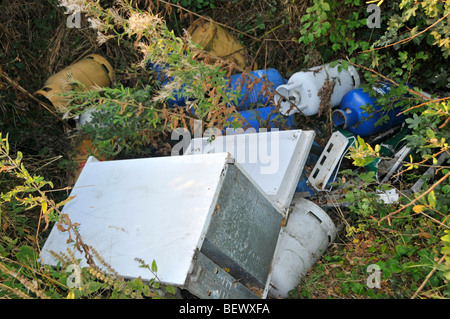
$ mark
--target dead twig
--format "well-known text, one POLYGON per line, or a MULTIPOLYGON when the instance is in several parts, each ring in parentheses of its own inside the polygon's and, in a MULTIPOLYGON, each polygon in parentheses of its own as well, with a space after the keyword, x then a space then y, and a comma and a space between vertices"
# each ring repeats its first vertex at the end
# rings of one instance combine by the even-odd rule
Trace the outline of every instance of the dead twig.
POLYGON ((429 103, 435 103, 440 101, 444 101, 448 99, 450 99, 450 97, 445 97, 443 98, 431 100, 428 101, 415 106, 411 107, 406 110, 403 111, 399 113, 399 115, 409 111, 413 109, 418 108, 425 105, 429 103))
POLYGON ((0 69, 0 78, 3 78, 14 87, 39 104, 43 107, 60 121, 67 127, 72 130, 72 127, 65 121, 61 118, 53 111, 51 106, 35 97, 14 80, 9 77, 5 72, 0 69))
MULTIPOLYGON (((361 68, 373 73, 387 81, 388 81, 394 85, 394 86, 398 86, 399 84, 393 80, 385 76, 374 70, 364 66, 351 62, 347 56, 346 59, 349 63, 358 68, 361 68)), ((408 89, 409 92, 425 100, 431 100, 431 98, 422 94, 411 89, 408 89)))

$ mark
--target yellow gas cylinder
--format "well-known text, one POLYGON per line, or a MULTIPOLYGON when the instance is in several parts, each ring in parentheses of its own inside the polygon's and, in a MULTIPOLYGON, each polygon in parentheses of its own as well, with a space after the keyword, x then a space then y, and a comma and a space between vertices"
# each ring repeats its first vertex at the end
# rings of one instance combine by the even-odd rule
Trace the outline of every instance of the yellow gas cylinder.
POLYGON ((49 77, 42 88, 34 93, 35 95, 45 97, 55 108, 59 113, 65 113, 67 110, 68 101, 60 93, 66 92, 77 88, 75 82, 79 82, 83 84, 86 89, 91 89, 97 86, 102 87, 111 86, 114 80, 114 70, 110 63, 103 57, 97 54, 92 54, 69 66, 55 74, 49 77))
POLYGON ((236 39, 224 29, 216 23, 206 19, 200 18, 193 23, 188 29, 187 31, 190 35, 193 42, 199 44, 202 48, 213 56, 222 58, 231 62, 233 62, 241 68, 247 70, 256 69, 256 65, 252 65, 252 60, 244 46, 236 39))

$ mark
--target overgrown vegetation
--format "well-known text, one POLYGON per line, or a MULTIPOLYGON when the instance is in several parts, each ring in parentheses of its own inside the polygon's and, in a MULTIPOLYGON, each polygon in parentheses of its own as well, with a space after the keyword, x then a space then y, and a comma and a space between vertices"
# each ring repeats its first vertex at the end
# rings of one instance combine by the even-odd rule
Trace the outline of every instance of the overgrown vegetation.
MULTIPOLYGON (((229 117, 235 110, 231 105, 237 94, 226 89, 226 76, 243 70, 223 59, 212 58, 189 39, 184 30, 198 17, 211 17, 243 42, 259 68, 275 68, 287 77, 301 69, 341 59, 357 67, 367 91, 380 80, 392 84, 391 92, 378 99, 384 110, 400 107, 407 118, 404 125, 410 132, 405 139, 412 152, 392 179, 381 184, 367 164, 380 156, 380 140, 375 137, 358 140, 343 163, 333 194, 321 194, 312 200, 333 204, 329 210, 340 230, 338 238, 291 294, 291 298, 450 298, 450 222, 449 218, 450 186, 450 169, 447 162, 450 112, 448 61, 450 50, 450 2, 431 0, 417 2, 410 0, 380 2, 380 27, 368 28, 368 4, 359 0, 259 1, 132 1, 51 0, 40 2, 28 0, 19 5, 13 1, 5 1, 0 6, 5 15, 0 18, 0 62, 1 134, 0 296, 4 298, 151 298, 175 295, 173 287, 161 288, 159 282, 125 281, 77 234, 77 228, 61 211, 70 190, 67 180, 75 165, 68 155, 79 140, 88 134, 102 154, 110 158, 125 158, 166 155, 170 153, 170 134, 177 127, 192 130, 196 119, 202 120, 203 129, 215 127, 221 129, 230 124, 229 117), (68 121, 30 94, 40 88, 47 77, 84 55, 95 52, 102 53, 114 65, 118 79, 112 88, 72 92, 70 117, 95 109, 92 121, 80 129, 68 128, 68 121), (54 225, 72 234, 74 246, 91 261, 88 267, 80 269, 81 285, 75 284, 67 267, 78 264, 73 250, 60 257, 61 268, 42 267, 37 258, 50 228, 54 225), (386 204, 379 200, 376 192, 394 189, 400 196, 398 203, 386 204), (81 28, 68 28, 66 10, 82 11, 81 28), (159 65, 171 81, 164 86, 159 76, 148 68, 149 63, 159 65), (435 169, 418 191, 412 193, 411 188, 430 167, 435 169), (187 108, 172 108, 167 101, 182 96, 187 100, 187 108)), ((314 117, 296 115, 299 129, 316 129, 319 144, 324 145, 330 136, 331 122, 328 114, 314 117)), ((141 265, 156 275, 156 264, 138 260, 141 265)), ((232 125, 242 125, 237 118, 232 125)))

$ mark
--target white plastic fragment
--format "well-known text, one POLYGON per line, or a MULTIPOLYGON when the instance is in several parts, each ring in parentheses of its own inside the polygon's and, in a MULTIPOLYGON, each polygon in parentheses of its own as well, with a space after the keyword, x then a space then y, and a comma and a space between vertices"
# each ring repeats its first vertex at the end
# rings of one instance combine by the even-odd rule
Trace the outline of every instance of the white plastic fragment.
POLYGON ((396 190, 395 189, 392 189, 384 191, 377 190, 377 195, 382 202, 386 204, 393 204, 398 202, 399 198, 399 196, 396 190))
POLYGON ((349 147, 349 139, 340 132, 336 130, 332 135, 319 158, 312 171, 308 178, 309 183, 317 190, 320 191, 326 190, 327 184, 331 178, 336 168, 340 163, 342 159, 349 147))

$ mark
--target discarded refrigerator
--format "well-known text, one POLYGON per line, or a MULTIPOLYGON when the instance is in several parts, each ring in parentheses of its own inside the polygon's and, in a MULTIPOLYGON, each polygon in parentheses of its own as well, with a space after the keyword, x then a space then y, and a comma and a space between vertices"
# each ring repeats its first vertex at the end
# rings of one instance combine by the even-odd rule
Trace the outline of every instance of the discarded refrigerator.
MULTIPOLYGON (((71 193, 74 197, 63 209, 63 213, 68 215, 72 223, 79 223, 79 231, 84 242, 95 248, 104 259, 121 277, 148 280, 156 277, 147 269, 142 267, 134 258, 139 258, 150 265, 154 259, 158 267, 158 278, 164 283, 185 289, 200 298, 265 298, 268 292, 274 254, 283 220, 283 213, 266 195, 259 190, 253 181, 228 153, 108 161, 100 162, 91 157, 86 164, 71 193)), ((67 243, 68 234, 54 227, 42 250, 42 262, 55 267, 59 261, 49 252, 64 252, 74 243, 67 243)), ((82 259, 81 267, 88 265, 80 253, 76 257, 82 259)))
MULTIPOLYGON (((140 277, 146 282, 156 276, 138 263, 136 257, 150 265, 154 259, 158 267, 158 279, 163 283, 185 289, 199 298, 250 298, 285 297, 297 284, 334 238, 335 228, 327 214, 307 200, 292 205, 295 190, 314 139, 314 131, 293 130, 231 135, 212 139, 204 138, 192 140, 184 156, 177 156, 100 162, 90 156, 71 193, 74 197, 63 209, 73 223, 79 223, 79 231, 84 242, 95 248, 106 262, 121 276, 130 279, 140 277)), ((42 262, 55 267, 59 262, 49 251, 64 252, 73 244, 67 243, 68 235, 54 226, 42 250, 42 262)), ((86 266, 86 261, 80 253, 77 257, 82 259, 81 267, 86 266)))

